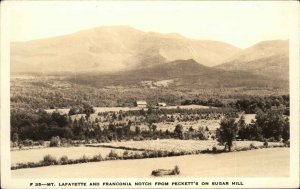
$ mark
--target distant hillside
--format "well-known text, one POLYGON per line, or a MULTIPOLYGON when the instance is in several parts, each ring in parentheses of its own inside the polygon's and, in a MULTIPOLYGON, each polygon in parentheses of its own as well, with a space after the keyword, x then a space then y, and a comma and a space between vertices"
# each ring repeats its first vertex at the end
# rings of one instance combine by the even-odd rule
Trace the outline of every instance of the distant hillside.
POLYGON ((272 78, 278 78, 288 80, 289 68, 289 42, 286 40, 277 40, 273 41, 264 41, 257 44, 240 52, 225 63, 215 67, 225 70, 233 70, 237 71, 240 70, 249 72, 255 74, 261 75, 272 78))
POLYGON ((164 80, 172 81, 168 87, 185 88, 211 88, 234 87, 287 87, 289 82, 278 79, 271 79, 267 77, 254 74, 242 71, 225 71, 215 68, 208 67, 200 64, 192 59, 188 60, 178 60, 163 64, 159 64, 149 67, 128 71, 111 74, 81 74, 71 77, 70 81, 77 84, 90 85, 96 87, 111 86, 142 85, 143 82, 149 81, 158 82, 164 80))
POLYGON ((150 32, 143 32, 127 26, 115 26, 111 27, 100 27, 82 31, 68 35, 44 39, 25 42, 15 42, 11 43, 11 68, 12 72, 103 72, 115 72, 123 70, 128 70, 146 67, 161 63, 165 63, 179 59, 193 59, 207 66, 214 66, 219 64, 240 51, 240 49, 228 44, 221 42, 201 40, 194 40, 186 38, 178 34, 162 34, 150 32))

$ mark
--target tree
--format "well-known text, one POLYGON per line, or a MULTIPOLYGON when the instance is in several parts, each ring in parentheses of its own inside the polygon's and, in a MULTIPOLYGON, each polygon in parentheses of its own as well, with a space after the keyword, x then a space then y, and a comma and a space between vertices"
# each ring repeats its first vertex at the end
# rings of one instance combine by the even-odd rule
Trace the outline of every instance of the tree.
POLYGON ((217 140, 226 147, 227 146, 229 151, 231 151, 232 144, 236 137, 238 129, 237 124, 233 118, 225 118, 223 119, 222 119, 220 124, 220 128, 218 128, 216 132, 217 136, 217 140))
POLYGON ((86 114, 86 119, 88 120, 91 114, 95 113, 95 110, 92 108, 94 107, 88 104, 84 104, 83 109, 83 113, 86 114))
POLYGON ((286 118, 285 124, 284 124, 283 128, 282 137, 284 141, 288 141, 290 138, 290 129, 289 122, 289 118, 286 118))
POLYGON ((68 114, 69 116, 74 115, 78 113, 78 111, 76 107, 71 107, 68 114))
POLYGON ((207 138, 205 134, 205 131, 203 127, 199 127, 197 133, 198 138, 201 140, 207 140, 207 138))
POLYGON ((141 132, 141 130, 139 126, 136 126, 135 131, 135 132, 138 136, 141 132))
POLYGON ((175 137, 179 137, 177 138, 183 139, 183 126, 179 124, 177 124, 174 131, 175 137))
POLYGON ((14 145, 14 147, 18 145, 19 139, 19 138, 17 133, 14 133, 12 137, 13 147, 14 145))
POLYGON ((67 126, 68 124, 68 119, 66 115, 62 115, 58 112, 56 112, 54 111, 51 116, 51 120, 56 123, 57 123, 58 126, 63 127, 67 126))
POLYGON ((58 136, 54 137, 52 137, 50 141, 50 147, 55 147, 60 146, 61 142, 60 137, 58 136))
POLYGON ((269 138, 273 138, 278 141, 282 138, 287 141, 289 137, 289 122, 288 118, 283 115, 283 111, 281 110, 276 109, 272 109, 265 112, 261 111, 257 113, 256 118, 256 123, 257 127, 260 127, 262 131, 263 137, 267 139, 269 138))
POLYGON ((12 137, 12 142, 13 142, 17 143, 19 139, 18 134, 16 133, 14 133, 12 137))

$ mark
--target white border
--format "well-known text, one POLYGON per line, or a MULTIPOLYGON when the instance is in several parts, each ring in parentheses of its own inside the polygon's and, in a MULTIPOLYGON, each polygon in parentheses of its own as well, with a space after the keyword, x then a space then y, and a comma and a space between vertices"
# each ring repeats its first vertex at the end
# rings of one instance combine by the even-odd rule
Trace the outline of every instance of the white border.
MULTIPOLYGON (((290 16, 290 65, 290 88, 291 116, 290 120, 291 124, 290 172, 290 177, 286 178, 206 178, 189 178, 155 179, 155 181, 186 181, 196 181, 200 182, 205 181, 209 182, 214 181, 226 181, 230 182, 235 181, 242 181, 245 185, 241 187, 252 188, 260 188, 264 187, 275 188, 299 188, 299 122, 299 88, 299 63, 300 57, 299 52, 299 3, 296 1, 289 2, 291 7, 290 16)), ((36 182, 85 182, 118 181, 129 181, 133 182, 138 181, 152 181, 154 180, 149 178, 143 179, 92 179, 12 179, 10 175, 10 139, 9 135, 10 127, 10 91, 9 52, 9 33, 8 28, 9 20, 8 15, 10 4, 9 0, 1 3, 1 117, 0 121, 1 125, 1 188, 29 188, 29 182, 36 182)), ((203 186, 193 186, 189 188, 206 188, 209 186, 203 186)), ((234 188, 234 186, 222 186, 222 188, 234 188)), ((155 188, 155 186, 145 186, 145 188, 155 188)), ((178 188, 187 188, 187 186, 175 187, 178 188)), ((219 187, 219 186, 210 186, 208 187, 215 188, 219 187)), ((127 188, 126 186, 124 187, 117 187, 120 188, 127 188)), ((141 187, 134 186, 134 188, 139 188, 141 187)), ((171 187, 162 187, 166 189, 171 187)), ((242 186, 238 186, 235 188, 239 188, 242 186)))

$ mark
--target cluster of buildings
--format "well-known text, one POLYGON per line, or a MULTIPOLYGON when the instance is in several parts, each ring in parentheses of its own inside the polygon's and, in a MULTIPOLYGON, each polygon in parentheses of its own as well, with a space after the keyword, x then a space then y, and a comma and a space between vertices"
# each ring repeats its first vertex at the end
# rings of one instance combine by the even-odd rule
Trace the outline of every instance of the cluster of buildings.
MULTIPOLYGON (((148 104, 147 103, 145 100, 138 100, 140 101, 136 101, 136 106, 140 108, 146 108, 148 104)), ((158 105, 156 106, 161 107, 165 107, 167 104, 163 102, 160 102, 156 104, 158 105)))

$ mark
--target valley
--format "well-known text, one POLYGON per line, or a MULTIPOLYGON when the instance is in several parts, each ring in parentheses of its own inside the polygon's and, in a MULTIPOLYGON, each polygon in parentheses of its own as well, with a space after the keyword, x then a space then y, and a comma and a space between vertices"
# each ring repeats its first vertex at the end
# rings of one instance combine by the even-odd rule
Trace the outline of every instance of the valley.
POLYGON ((83 172, 88 177, 151 177, 151 171, 158 169, 168 169, 178 165, 183 177, 246 177, 263 176, 285 177, 289 175, 290 117, 289 76, 289 49, 287 40, 262 41, 244 50, 223 42, 215 41, 190 39, 176 33, 164 34, 142 31, 126 26, 103 26, 61 36, 24 42, 11 42, 10 106, 11 168, 13 177, 18 178, 62 177, 61 178, 82 177, 83 172), (76 173, 78 169, 87 171, 76 173), (223 165, 223 161, 230 162, 223 165), (61 167, 65 171, 58 171, 61 167), (141 172, 140 165, 144 166, 141 172))

